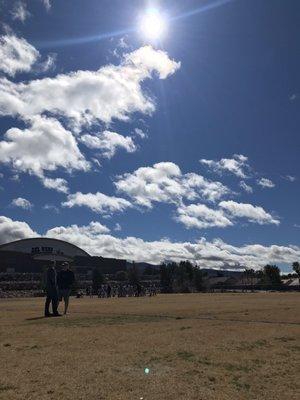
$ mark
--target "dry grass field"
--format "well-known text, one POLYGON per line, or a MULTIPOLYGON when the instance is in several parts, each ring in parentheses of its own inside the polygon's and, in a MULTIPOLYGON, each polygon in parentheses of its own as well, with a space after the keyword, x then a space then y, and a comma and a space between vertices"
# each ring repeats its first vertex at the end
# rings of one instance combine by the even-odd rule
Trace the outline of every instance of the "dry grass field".
POLYGON ((300 331, 300 293, 256 293, 252 294, 214 294, 160 295, 154 298, 88 299, 71 299, 70 314, 66 317, 44 319, 39 317, 43 310, 43 299, 0 300, 0 357, 1 363, 0 386, 0 399, 11 400, 46 399, 87 400, 133 400, 190 399, 201 400, 251 399, 294 400, 299 399, 300 331), (145 373, 145 368, 149 368, 149 374, 145 373))

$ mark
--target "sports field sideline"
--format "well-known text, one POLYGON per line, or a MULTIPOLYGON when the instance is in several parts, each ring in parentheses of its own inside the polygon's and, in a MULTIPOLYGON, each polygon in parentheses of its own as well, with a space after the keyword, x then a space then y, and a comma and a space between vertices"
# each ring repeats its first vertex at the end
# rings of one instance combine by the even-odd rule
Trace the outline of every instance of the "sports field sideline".
POLYGON ((160 295, 156 297, 100 299, 96 298, 71 299, 70 314, 65 317, 43 319, 43 299, 1 299, 0 304, 0 356, 1 360, 0 399, 11 400, 37 399, 128 400, 188 399, 203 400, 251 399, 294 400, 299 399, 300 323, 300 293, 251 293, 245 294, 214 294, 160 295))

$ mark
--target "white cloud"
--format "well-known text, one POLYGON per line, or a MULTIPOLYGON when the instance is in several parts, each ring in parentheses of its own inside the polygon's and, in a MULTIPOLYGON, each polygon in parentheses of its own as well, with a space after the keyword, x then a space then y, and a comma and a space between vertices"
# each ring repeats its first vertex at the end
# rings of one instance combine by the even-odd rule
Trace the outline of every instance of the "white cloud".
POLYGON ((50 70, 54 70, 57 57, 58 56, 54 53, 51 54, 50 53, 44 61, 40 61, 37 65, 37 72, 45 72, 50 70))
POLYGON ((50 0, 41 0, 41 1, 45 7, 48 12, 51 8, 51 4, 50 0))
MULTIPOLYGON (((160 79, 164 79, 175 72, 181 65, 170 59, 167 53, 154 49, 150 46, 145 46, 130 53, 124 55, 120 65, 108 65, 101 68, 97 71, 79 71, 67 74, 62 74, 52 78, 37 79, 26 83, 22 82, 14 83, 5 78, 0 78, 0 114, 20 118, 29 126, 25 129, 11 128, 4 135, 4 140, 0 141, 0 162, 10 164, 16 171, 25 172, 39 176, 46 187, 53 188, 62 192, 68 191, 66 182, 59 178, 54 179, 43 175, 45 171, 54 171, 61 167, 68 171, 77 170, 89 170, 90 166, 78 148, 77 141, 82 125, 101 122, 110 123, 112 119, 129 120, 131 114, 136 112, 149 113, 153 112, 155 108, 154 102, 142 88, 142 82, 157 73, 160 79), (71 131, 66 129, 58 119, 62 115, 64 123, 73 128, 77 135, 73 135, 71 131), (43 115, 46 111, 51 118, 43 115)), ((120 147, 129 152, 137 150, 133 139, 108 130, 94 136, 89 134, 83 135, 82 139, 86 145, 100 151, 106 157, 111 158, 120 147)), ((17 71, 17 67, 5 67, 12 74, 17 71)))
MULTIPOLYGON (((167 259, 176 261, 187 260, 196 263, 201 267, 228 268, 242 268, 246 266, 250 268, 259 269, 268 263, 289 264, 300 258, 300 246, 280 246, 276 245, 264 246, 260 244, 250 244, 238 246, 233 246, 218 239, 208 241, 203 238, 194 242, 173 242, 167 239, 153 242, 134 237, 127 237, 123 239, 107 234, 108 228, 96 222, 92 222, 85 226, 72 225, 67 227, 56 227, 45 232, 45 236, 65 240, 77 245, 93 255, 148 262, 157 264, 167 259)), ((16 221, 0 215, 0 244, 28 237, 40 236, 35 232, 24 222, 16 221)))
POLYGON ((9 75, 12 76, 19 72, 29 72, 40 56, 39 52, 23 38, 19 38, 12 34, 0 36, 0 70, 9 75))
POLYGON ((264 178, 260 178, 262 179, 257 180, 257 184, 263 187, 264 188, 271 188, 275 187, 275 185, 270 179, 264 178))
POLYGON ((33 204, 28 200, 24 198, 20 197, 12 200, 11 204, 13 207, 17 207, 21 208, 25 210, 31 210, 33 208, 33 204))
POLYGON ((148 45, 140 48, 132 52, 125 55, 125 65, 133 65, 137 70, 138 74, 142 77, 150 77, 151 73, 155 71, 159 76, 160 79, 166 79, 170 75, 174 74, 180 67, 180 62, 176 62, 170 59, 167 53, 161 50, 155 50, 152 46, 148 45))
POLYGON ((20 0, 16 2, 14 7, 11 13, 14 20, 18 20, 22 22, 26 22, 25 21, 30 15, 29 11, 27 10, 26 3, 24 3, 24 2, 20 0))
POLYGON ((56 227, 49 230, 46 234, 46 236, 52 237, 74 235, 78 235, 79 237, 86 238, 86 239, 95 237, 102 234, 109 233, 110 229, 104 225, 98 222, 91 222, 89 225, 85 226, 79 226, 75 225, 75 224, 68 227, 60 226, 62 227, 56 227))
POLYGON ((151 208, 153 202, 180 203, 184 199, 193 200, 199 198, 203 198, 212 201, 219 199, 226 194, 230 193, 229 189, 219 182, 213 182, 206 180, 203 176, 192 173, 183 174, 178 166, 171 162, 161 162, 149 167, 142 167, 131 173, 126 173, 121 176, 117 177, 115 184, 118 191, 126 194, 130 197, 139 205, 151 208))
POLYGON ((43 207, 44 210, 49 210, 54 212, 58 214, 60 212, 58 207, 54 206, 56 205, 49 204, 45 204, 43 207))
POLYGON ((0 79, 0 114, 5 115, 18 116, 22 118, 27 118, 47 112, 66 117, 76 125, 78 129, 82 125, 100 121, 109 124, 113 119, 128 120, 131 114, 137 112, 149 114, 154 111, 155 105, 152 99, 142 89, 141 85, 144 80, 151 77, 155 71, 161 79, 165 79, 179 68, 180 64, 170 59, 166 53, 155 49, 150 46, 145 46, 125 55, 119 66, 108 65, 101 68, 97 71, 80 71, 59 75, 53 78, 47 78, 30 81, 29 83, 13 83, 4 78, 0 79))
POLYGON ((233 192, 227 187, 221 183, 217 181, 211 181, 206 179, 201 175, 194 173, 188 173, 183 175, 182 184, 186 192, 185 197, 191 200, 198 198, 201 198, 213 202, 229 194, 233 194, 233 192))
POLYGON ((43 176, 41 179, 42 183, 45 187, 49 189, 53 189, 59 192, 66 193, 70 192, 69 191, 68 184, 66 180, 61 178, 50 178, 43 176))
POLYGON ((116 223, 114 229, 114 231, 121 231, 122 229, 121 225, 118 223, 116 223))
POLYGON ((247 178, 249 169, 248 159, 245 155, 235 154, 231 159, 225 158, 220 159, 222 160, 217 161, 205 159, 200 159, 200 163, 207 166, 214 171, 218 173, 229 172, 241 178, 247 178))
POLYGON ((175 218, 175 220, 182 223, 188 228, 196 228, 200 229, 214 227, 225 227, 233 225, 231 221, 227 218, 221 210, 215 210, 210 208, 203 204, 190 204, 192 205, 185 206, 183 205, 177 209, 177 215, 175 218))
POLYGON ((280 221, 276 219, 270 214, 265 211, 262 207, 258 206, 254 206, 251 204, 243 203, 239 203, 232 201, 223 201, 218 204, 224 210, 225 210, 228 215, 234 218, 246 218, 248 221, 257 223, 262 225, 265 224, 272 224, 279 225, 280 221))
POLYGON ((291 175, 287 175, 283 178, 291 182, 294 182, 296 179, 296 177, 291 175))
POLYGON ((143 139, 147 138, 147 134, 141 129, 139 128, 135 128, 134 132, 136 136, 141 137, 139 138, 143 139))
POLYGON ((300 247, 294 246, 279 246, 275 245, 267 246, 256 244, 238 246, 234 246, 227 244, 220 240, 207 241, 203 238, 195 242, 173 242, 167 239, 158 241, 148 242, 136 237, 118 238, 111 235, 101 234, 94 233, 92 226, 79 227, 75 225, 71 227, 60 227, 49 230, 45 235, 68 241, 81 247, 91 254, 106 257, 113 257, 131 260, 148 262, 157 264, 167 259, 176 261, 187 260, 197 263, 200 267, 229 268, 242 268, 245 266, 257 269, 268 263, 283 263, 290 264, 295 260, 300 258, 300 247))
POLYGON ((87 134, 83 135, 80 140, 83 143, 89 148, 94 149, 98 149, 104 157, 109 158, 109 159, 113 157, 118 149, 123 149, 130 153, 135 152, 137 148, 131 137, 127 136, 125 137, 115 132, 110 131, 106 131, 93 135, 87 134))
POLYGON ((99 192, 95 193, 86 193, 76 192, 78 193, 67 195, 67 201, 62 203, 62 206, 71 208, 75 206, 83 206, 88 208, 97 213, 106 215, 110 215, 116 212, 122 212, 127 208, 131 207, 131 203, 125 199, 112 196, 108 196, 104 194, 99 192))
POLYGON ((253 188, 249 185, 244 182, 246 181, 241 181, 239 185, 245 192, 249 193, 253 193, 253 188))
POLYGON ((118 47, 122 48, 123 49, 128 49, 129 47, 129 46, 126 41, 126 38, 125 37, 121 37, 118 43, 118 47))
POLYGON ((32 230, 28 224, 24 222, 16 221, 4 216, 0 216, 0 244, 1 244, 25 238, 38 236, 38 234, 32 230))
MULTIPOLYGON (((71 132, 67 130, 56 120, 52 118, 38 117, 34 117, 31 122, 29 127, 23 130, 16 128, 9 129, 4 135, 4 140, 0 142, 0 162, 12 165, 14 169, 20 172, 28 172, 43 178, 44 171, 54 171, 60 167, 64 168, 68 171, 77 170, 89 170, 89 164, 83 157, 71 132)), ((45 184, 51 185, 50 179, 45 184)))

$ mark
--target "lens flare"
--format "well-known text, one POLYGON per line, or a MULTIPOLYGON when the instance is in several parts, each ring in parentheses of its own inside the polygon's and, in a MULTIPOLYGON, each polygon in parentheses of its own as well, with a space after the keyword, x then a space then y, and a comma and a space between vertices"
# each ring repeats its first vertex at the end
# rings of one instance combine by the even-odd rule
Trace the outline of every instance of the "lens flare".
POLYGON ((149 8, 143 16, 140 21, 140 31, 145 38, 150 40, 154 40, 158 39, 162 37, 166 30, 166 20, 163 16, 159 11, 159 10, 153 8, 149 8))

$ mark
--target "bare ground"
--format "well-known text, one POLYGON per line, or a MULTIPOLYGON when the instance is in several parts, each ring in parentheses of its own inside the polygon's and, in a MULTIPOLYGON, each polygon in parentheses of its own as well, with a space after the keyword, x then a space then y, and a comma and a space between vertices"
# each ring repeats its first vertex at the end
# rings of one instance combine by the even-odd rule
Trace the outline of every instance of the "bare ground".
POLYGON ((88 299, 71 299, 70 314, 66 317, 45 319, 41 317, 43 309, 43 299, 0 300, 0 399, 11 400, 40 399, 138 400, 185 399, 205 400, 250 399, 295 400, 300 398, 299 375, 300 353, 300 293, 254 293, 250 294, 216 294, 160 295, 154 298, 88 299))

